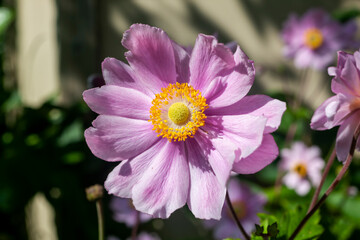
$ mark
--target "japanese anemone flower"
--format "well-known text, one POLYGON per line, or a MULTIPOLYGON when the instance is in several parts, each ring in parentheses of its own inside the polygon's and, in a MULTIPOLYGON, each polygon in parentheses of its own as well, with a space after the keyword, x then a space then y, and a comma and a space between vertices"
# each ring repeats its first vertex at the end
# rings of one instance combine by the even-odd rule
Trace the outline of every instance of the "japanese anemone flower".
POLYGON ((321 153, 319 148, 315 146, 308 147, 302 142, 295 142, 290 149, 282 149, 281 154, 280 169, 287 171, 286 175, 284 176, 283 181, 288 188, 295 190, 297 194, 302 196, 307 194, 311 190, 311 185, 318 186, 320 182, 321 178, 321 172, 324 166, 324 161, 321 157, 321 153))
POLYGON ((346 48, 358 47, 359 45, 354 39, 357 28, 356 23, 352 21, 342 24, 332 19, 330 15, 323 10, 319 9, 311 9, 300 18, 293 13, 285 23, 282 35, 285 44, 284 51, 284 55, 289 58, 293 59, 296 67, 301 68, 312 67, 316 69, 323 69, 329 65, 334 60, 336 51, 346 48))
MULTIPOLYGON (((335 95, 329 98, 320 105, 316 110, 311 120, 311 128, 317 130, 325 130, 330 129, 336 126, 340 126, 337 134, 336 143, 336 151, 338 160, 344 162, 349 152, 353 136, 357 126, 359 125, 360 119, 360 52, 356 51, 353 55, 340 51, 338 53, 338 62, 337 67, 330 67, 328 70, 329 75, 334 77, 331 84, 331 90, 335 95)), ((359 142, 358 141, 356 148, 360 148, 359 142)))
MULTIPOLYGON (((255 193, 245 184, 240 182, 235 178, 229 179, 229 187, 228 185, 229 195, 235 212, 237 216, 244 228, 245 232, 250 232, 254 230, 255 224, 259 223, 258 213, 264 212, 264 206, 266 202, 265 196, 260 194, 255 193)), ((239 229, 233 220, 233 217, 226 203, 225 204, 222 211, 222 217, 220 221, 216 221, 212 220, 208 221, 204 221, 206 227, 213 228, 214 232, 215 239, 236 238, 244 238, 239 229)))
POLYGON ((94 155, 107 161, 122 161, 109 175, 104 186, 110 194, 126 198, 132 198, 134 207, 138 210, 160 218, 167 218, 174 211, 187 203, 190 209, 197 218, 220 219, 226 191, 226 184, 233 166, 235 171, 241 173, 253 173, 267 166, 278 154, 277 146, 270 133, 278 128, 286 103, 261 95, 245 97, 253 83, 255 75, 253 61, 249 60, 239 47, 234 54, 214 37, 200 34, 190 55, 181 47, 170 39, 165 32, 160 29, 140 24, 134 24, 124 34, 122 43, 129 51, 125 54, 129 65, 112 58, 105 59, 102 65, 104 78, 106 85, 84 91, 83 96, 85 101, 92 110, 100 115, 94 121, 92 126, 85 131, 86 142, 94 155))

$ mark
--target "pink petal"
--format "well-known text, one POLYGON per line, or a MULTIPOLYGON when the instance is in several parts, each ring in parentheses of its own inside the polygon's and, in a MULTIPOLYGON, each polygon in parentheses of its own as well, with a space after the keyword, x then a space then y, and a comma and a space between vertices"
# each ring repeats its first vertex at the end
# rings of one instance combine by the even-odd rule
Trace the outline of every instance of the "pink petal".
POLYGON ((218 44, 216 38, 212 36, 208 36, 201 34, 199 34, 192 52, 190 60, 190 85, 201 92, 205 92, 208 87, 215 78, 228 75, 228 71, 235 66, 235 62, 232 55, 231 51, 222 44, 218 44))
POLYGON ((356 68, 355 63, 352 58, 348 57, 346 60, 344 67, 342 70, 340 78, 344 81, 350 90, 354 92, 356 94, 355 95, 360 93, 360 82, 358 69, 356 68))
POLYGON ((354 52, 354 56, 356 67, 356 68, 360 70, 360 52, 359 51, 355 51, 357 52, 354 52))
POLYGON ((353 136, 356 129, 359 124, 360 120, 360 111, 358 111, 353 113, 348 117, 347 117, 340 127, 337 134, 336 143, 336 150, 337 156, 339 161, 343 162, 345 161, 350 150, 350 148, 353 136))
POLYGON ((287 173, 283 178, 283 181, 285 185, 289 188, 293 189, 297 187, 297 185, 299 185, 301 181, 301 180, 300 176, 296 173, 292 172, 287 173))
POLYGON ((263 138, 263 140, 260 146, 249 156, 233 164, 233 171, 234 171, 241 174, 252 174, 258 172, 271 163, 275 160, 279 153, 277 145, 273 137, 269 134, 265 134, 263 138))
MULTIPOLYGON (((221 211, 224 203, 226 190, 226 184, 220 182, 215 174, 208 161, 208 156, 204 155, 203 147, 202 149, 195 140, 189 139, 186 143, 190 173, 190 190, 187 202, 190 209, 197 218, 208 219, 220 219, 221 215, 221 211)), ((219 161, 224 161, 221 156, 212 154, 212 157, 219 161)))
POLYGON ((311 120, 311 124, 310 125, 312 129, 319 130, 324 130, 329 129, 341 124, 346 116, 350 114, 349 103, 347 99, 344 95, 336 95, 329 98, 317 108, 311 120))
POLYGON ((265 126, 267 119, 263 117, 259 116, 243 115, 235 115, 231 116, 208 116, 204 128, 212 138, 226 139, 226 141, 232 142, 238 146, 237 153, 237 158, 243 158, 247 157, 257 149, 260 145, 262 141, 265 126))
POLYGON ((172 42, 173 48, 174 48, 175 58, 175 62, 177 75, 177 79, 176 81, 180 83, 185 83, 189 82, 190 71, 189 66, 190 57, 188 53, 185 49, 174 42, 172 42))
POLYGON ((338 54, 338 64, 337 68, 335 72, 336 74, 331 83, 331 88, 333 92, 337 94, 340 93, 347 95, 357 95, 359 92, 359 77, 357 73, 356 64, 354 57, 350 54, 345 52, 339 51, 338 54))
POLYGON ((118 117, 115 116, 99 115, 93 123, 93 127, 88 128, 85 132, 85 139, 90 149, 95 156, 108 161, 121 161, 135 156, 141 153, 147 149, 160 139, 152 129, 153 127, 151 123, 147 121, 141 120, 118 117))
POLYGON ((308 180, 302 179, 295 188, 295 190, 300 196, 304 196, 305 195, 310 191, 311 187, 310 182, 308 180))
POLYGON ((143 93, 138 91, 134 89, 126 88, 113 85, 106 85, 99 88, 95 88, 87 90, 83 92, 83 96, 84 100, 91 109, 98 114, 111 115, 137 119, 149 120, 150 114, 150 110, 152 99, 143 93))
POLYGON ((172 212, 183 206, 186 202, 188 196, 189 186, 189 168, 186 159, 183 142, 170 142, 164 139, 166 142, 160 151, 155 155, 146 169, 142 174, 140 181, 133 187, 133 203, 136 209, 143 212, 153 215, 153 217, 164 218, 169 217, 172 212))
POLYGON ((237 103, 227 107, 210 110, 207 110, 206 113, 207 116, 212 115, 236 115, 249 114, 253 116, 263 116, 267 119, 265 132, 268 133, 275 131, 279 126, 281 122, 282 115, 286 109, 286 103, 269 97, 264 95, 254 95, 252 96, 247 96, 242 99, 237 103))
POLYGON ((131 67, 124 63, 114 58, 106 58, 102 63, 102 71, 104 79, 107 85, 116 85, 122 87, 132 88, 140 91, 147 94, 152 97, 153 94, 147 89, 143 87, 144 83, 141 79, 137 78, 136 75, 131 67))
POLYGON ((299 68, 305 68, 310 66, 313 58, 313 54, 312 51, 304 47, 304 48, 299 49, 295 56, 294 61, 295 66, 299 68))
POLYGON ((215 174, 219 182, 225 186, 227 182, 232 169, 233 163, 237 157, 238 153, 238 146, 234 142, 227 138, 221 138, 213 137, 215 138, 210 137, 206 134, 201 131, 199 131, 194 138, 202 150, 203 151, 203 155, 207 157, 209 163, 215 174))
POLYGON ((229 73, 210 82, 210 84, 204 95, 209 105, 209 110, 223 107, 231 105, 241 99, 247 94, 251 87, 253 83, 255 76, 255 70, 254 66, 253 61, 249 60, 245 53, 238 47, 234 55, 235 66, 229 71, 229 73))
POLYGON ((173 44, 174 44, 163 30, 143 24, 134 24, 124 33, 122 42, 123 46, 129 50, 126 54, 127 60, 136 73, 138 78, 143 80, 144 84, 155 93, 159 93, 162 87, 167 87, 169 83, 176 83, 176 71, 175 60, 173 44))
POLYGON ((115 195, 119 197, 130 198, 133 196, 132 191, 133 188, 139 181, 151 164, 159 154, 159 153, 164 147, 168 140, 162 139, 153 146, 144 152, 133 158, 122 162, 117 166, 114 169, 108 176, 106 180, 104 185, 107 190, 109 194, 115 195))

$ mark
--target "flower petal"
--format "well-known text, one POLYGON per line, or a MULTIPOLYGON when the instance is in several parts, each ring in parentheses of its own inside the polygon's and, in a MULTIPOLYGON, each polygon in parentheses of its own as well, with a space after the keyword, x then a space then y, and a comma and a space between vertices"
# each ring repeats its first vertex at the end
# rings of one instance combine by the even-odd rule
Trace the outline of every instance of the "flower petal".
POLYGON ((193 137, 204 153, 203 154, 208 160, 210 165, 218 179, 219 182, 225 186, 227 182, 232 169, 233 163, 237 157, 238 153, 238 147, 231 139, 227 138, 219 138, 215 137, 213 138, 200 131, 193 137))
POLYGON ((252 174, 257 172, 261 170, 267 166, 275 160, 279 153, 277 145, 273 137, 269 134, 265 134, 262 142, 260 146, 249 156, 233 164, 233 171, 242 174, 252 174))
POLYGON ((152 129, 153 127, 151 123, 147 121, 141 120, 118 117, 114 116, 100 115, 93 122, 93 127, 88 128, 85 132, 85 139, 90 149, 95 156, 108 161, 121 161, 135 156, 141 153, 147 149, 160 139, 152 129))
POLYGON ((231 105, 241 99, 247 94, 251 87, 253 83, 255 76, 255 69, 254 64, 238 46, 234 56, 235 66, 230 70, 228 74, 221 77, 216 78, 215 81, 211 81, 209 86, 204 95, 209 105, 209 110, 215 109, 231 105))
MULTIPOLYGON (((194 139, 190 139, 186 141, 186 146, 188 153, 188 158, 190 173, 190 189, 188 199, 187 201, 189 208, 197 218, 208 219, 221 219, 221 211, 224 203, 226 190, 226 186, 224 183, 220 183, 208 160, 208 156, 205 155, 202 149, 194 139)), ((212 154, 212 157, 219 161, 224 161, 221 156, 212 154)))
POLYGON ((143 81, 147 88, 149 88, 155 93, 160 92, 162 87, 167 87, 169 83, 176 83, 176 72, 174 52, 173 43, 165 32, 161 29, 142 24, 134 24, 124 33, 122 42, 123 46, 129 50, 126 54, 127 60, 138 76, 139 79, 144 79, 143 81))
POLYGON ((189 82, 190 71, 189 66, 190 57, 188 52, 185 49, 174 42, 172 42, 173 48, 174 48, 175 58, 175 62, 177 75, 177 79, 176 81, 180 83, 185 83, 189 82))
POLYGON ((126 88, 113 85, 106 85, 99 88, 95 88, 87 90, 83 92, 83 96, 84 100, 91 109, 98 114, 119 116, 124 117, 130 118, 137 119, 149 120, 151 103, 152 99, 143 93, 138 91, 134 89, 126 88))
POLYGON ((345 95, 339 94, 329 98, 317 108, 311 120, 311 124, 310 125, 312 129, 319 130, 325 130, 341 124, 346 116, 350 114, 349 101, 345 95))
POLYGON ((353 56, 347 58, 343 69, 342 69, 340 78, 344 81, 350 90, 354 92, 356 94, 355 95, 360 93, 360 85, 359 72, 355 65, 354 59, 353 56))
POLYGON ((292 172, 288 172, 283 178, 283 181, 285 185, 289 188, 293 189, 297 187, 298 184, 300 184, 301 180, 300 176, 296 173, 292 172))
POLYGON ((261 116, 241 115, 235 115, 231 116, 208 116, 205 124, 204 129, 209 135, 212 138, 226 139, 227 141, 232 142, 238 146, 237 153, 237 159, 248 157, 252 153, 259 147, 262 141, 264 131, 267 119, 261 116))
POLYGON ((351 115, 347 117, 340 127, 337 134, 336 143, 336 150, 337 156, 339 161, 343 162, 345 161, 350 150, 351 144, 355 130, 359 124, 360 120, 360 111, 358 111, 351 114, 351 115))
POLYGON ((166 144, 167 140, 163 139, 147 150, 135 157, 128 160, 123 161, 117 166, 113 170, 108 176, 104 184, 109 194, 115 195, 119 197, 130 198, 133 196, 132 191, 133 188, 139 181, 151 164, 155 159, 166 144))
POLYGON ((264 95, 255 95, 251 96, 247 96, 243 98, 238 102, 230 106, 211 110, 206 110, 206 116, 213 115, 238 115, 249 114, 253 116, 263 116, 267 119, 265 132, 268 133, 275 131, 279 126, 281 122, 282 115, 286 109, 286 103, 269 97, 264 95))
POLYGON ((223 45, 217 43, 216 37, 199 34, 190 58, 190 85, 202 93, 206 92, 206 90, 213 80, 217 77, 228 75, 230 70, 235 66, 235 62, 232 54, 230 50, 223 45))
POLYGON ((359 75, 356 68, 356 63, 353 55, 340 51, 338 53, 338 65, 335 71, 335 76, 332 80, 331 85, 331 90, 336 94, 341 93, 345 95, 355 95, 355 96, 360 94, 359 88, 360 84, 359 75))
POLYGON ((188 196, 189 186, 189 170, 185 154, 183 142, 170 142, 164 139, 166 142, 158 154, 154 156, 139 182, 134 187, 132 192, 133 196, 133 204, 138 211, 144 212, 153 215, 153 217, 164 218, 169 217, 172 212, 183 206, 186 202, 188 196))
POLYGON ((153 94, 147 89, 143 87, 145 83, 141 79, 137 78, 132 68, 126 64, 114 58, 106 58, 102 63, 102 71, 105 82, 108 85, 116 85, 122 87, 132 88, 140 91, 152 97, 153 94))
POLYGON ((297 185, 295 188, 295 190, 300 196, 304 196, 305 195, 310 191, 311 187, 310 182, 308 180, 302 179, 297 185))

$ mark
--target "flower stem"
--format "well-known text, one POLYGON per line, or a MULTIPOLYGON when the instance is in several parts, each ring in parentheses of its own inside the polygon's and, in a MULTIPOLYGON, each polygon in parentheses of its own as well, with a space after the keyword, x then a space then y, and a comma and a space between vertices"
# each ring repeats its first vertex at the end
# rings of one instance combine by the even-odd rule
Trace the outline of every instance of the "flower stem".
POLYGON ((91 202, 95 202, 96 204, 97 215, 98 221, 98 228, 99 240, 104 240, 104 221, 102 203, 102 199, 104 190, 102 185, 96 184, 94 185, 89 187, 85 189, 86 194, 86 198, 91 202))
POLYGON ((98 220, 98 226, 99 240, 104 240, 104 224, 103 211, 102 202, 101 198, 96 201, 96 205, 98 220))
POLYGON ((250 240, 250 236, 245 232, 245 230, 241 224, 237 216, 233 207, 229 196, 228 191, 226 191, 226 201, 230 210, 231 213, 235 221, 241 232, 245 238, 246 240, 250 240))
POLYGON ((131 238, 131 240, 136 240, 137 233, 139 225, 140 219, 140 212, 138 211, 136 211, 136 217, 135 224, 132 229, 131 238))
POLYGON ((315 205, 317 201, 321 190, 326 178, 333 163, 336 156, 336 153, 335 144, 332 148, 332 152, 329 158, 328 159, 327 163, 322 176, 320 183, 315 192, 310 205, 307 213, 309 213, 311 210, 315 205))
POLYGON ((320 199, 315 205, 305 216, 301 221, 293 233, 288 240, 293 240, 300 231, 307 221, 318 209, 324 202, 326 199, 338 184, 339 183, 349 167, 352 161, 357 141, 358 138, 360 133, 360 124, 359 124, 356 129, 352 140, 350 150, 345 161, 344 165, 339 173, 327 190, 320 199))

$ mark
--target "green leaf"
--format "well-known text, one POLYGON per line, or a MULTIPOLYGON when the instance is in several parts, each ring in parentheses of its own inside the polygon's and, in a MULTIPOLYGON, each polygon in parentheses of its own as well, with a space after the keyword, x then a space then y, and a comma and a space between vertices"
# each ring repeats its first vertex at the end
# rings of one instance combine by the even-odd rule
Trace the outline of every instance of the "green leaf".
POLYGON ((356 228, 356 224, 354 221, 345 219, 340 219, 331 227, 330 231, 335 235, 336 235, 338 240, 344 240, 349 239, 349 238, 355 229, 356 228))
POLYGON ((272 237, 276 237, 279 232, 277 222, 274 223, 268 226, 267 231, 271 238, 272 237))
MULTIPOLYGON (((306 208, 298 206, 285 212, 280 219, 279 224, 279 239, 288 239, 294 231, 301 221, 306 214, 306 208)), ((309 219, 297 236, 296 235, 295 240, 316 239, 321 235, 323 231, 323 227, 319 224, 320 220, 320 215, 319 211, 316 211, 313 216, 309 219)))
POLYGON ((264 231, 264 227, 260 226, 257 224, 255 224, 255 227, 256 229, 254 234, 257 236, 261 236, 262 235, 264 231))
POLYGON ((66 164, 76 164, 82 162, 85 158, 85 157, 84 153, 77 151, 72 151, 74 152, 70 152, 64 155, 63 160, 66 164))
POLYGON ((7 8, 3 7, 0 7, 0 34, 3 34, 6 30, 7 28, 10 24, 13 18, 13 14, 11 10, 7 8))
POLYGON ((360 10, 358 9, 348 9, 344 10, 339 10, 333 13, 334 18, 343 23, 348 21, 359 16, 360 16, 360 10))
POLYGON ((69 144, 81 141, 84 138, 83 133, 83 129, 82 125, 80 121, 75 121, 69 125, 63 132, 59 138, 57 143, 59 147, 63 147, 69 144))
POLYGON ((264 234, 268 233, 267 228, 268 230, 268 226, 273 224, 277 222, 278 221, 276 217, 275 216, 263 213, 259 213, 257 214, 260 219, 261 227, 262 225, 265 230, 264 234))

